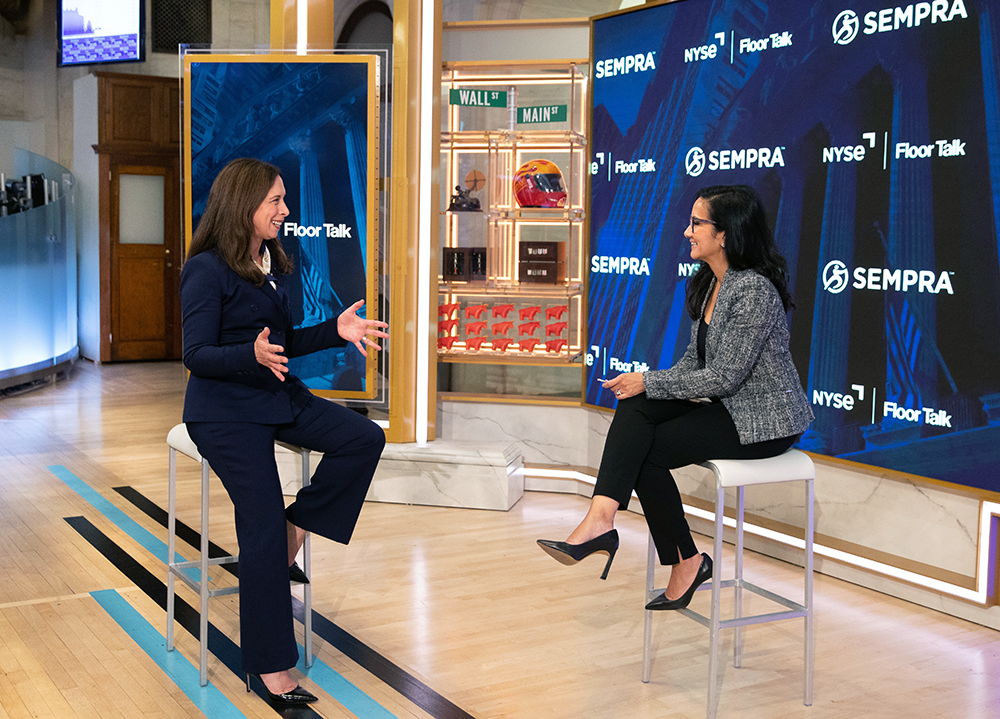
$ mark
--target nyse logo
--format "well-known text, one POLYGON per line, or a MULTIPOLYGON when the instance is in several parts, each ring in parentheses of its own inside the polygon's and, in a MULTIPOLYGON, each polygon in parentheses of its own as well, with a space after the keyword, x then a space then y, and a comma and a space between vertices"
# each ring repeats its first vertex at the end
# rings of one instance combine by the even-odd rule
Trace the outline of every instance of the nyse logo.
POLYGON ((944 291, 951 295, 955 294, 950 277, 955 273, 944 271, 937 274, 929 270, 896 269, 856 267, 851 274, 844 263, 838 260, 831 260, 823 269, 823 289, 833 294, 838 294, 846 288, 850 277, 853 276, 852 288, 880 291, 891 289, 904 292, 914 290, 921 293, 937 294, 944 291))
MULTIPOLYGON (((930 2, 920 2, 901 7, 888 7, 881 10, 868 12, 864 16, 864 28, 862 32, 867 35, 896 31, 902 28, 918 27, 929 18, 931 24, 951 21, 958 17, 969 18, 963 0, 954 0, 949 4, 948 0, 934 0, 930 2)), ((845 10, 836 17, 832 26, 833 41, 841 46, 849 44, 857 37, 859 30, 859 20, 857 14, 850 10, 845 10)))
POLYGON ((679 263, 678 268, 678 277, 689 277, 694 276, 696 272, 700 269, 701 265, 698 261, 693 263, 679 263))

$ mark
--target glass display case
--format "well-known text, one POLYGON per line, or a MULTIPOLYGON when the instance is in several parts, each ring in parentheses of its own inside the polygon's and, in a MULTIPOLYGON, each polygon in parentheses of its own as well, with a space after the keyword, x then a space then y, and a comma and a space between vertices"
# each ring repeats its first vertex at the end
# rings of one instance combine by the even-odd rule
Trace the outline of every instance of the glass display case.
MULTIPOLYGON (((561 365, 567 369, 581 357, 583 305, 586 139, 583 109, 587 104, 587 77, 584 67, 564 60, 505 66, 477 63, 446 64, 442 84, 442 177, 438 325, 438 362, 516 365, 561 365)), ((569 375, 568 382, 579 388, 579 376, 569 375)))

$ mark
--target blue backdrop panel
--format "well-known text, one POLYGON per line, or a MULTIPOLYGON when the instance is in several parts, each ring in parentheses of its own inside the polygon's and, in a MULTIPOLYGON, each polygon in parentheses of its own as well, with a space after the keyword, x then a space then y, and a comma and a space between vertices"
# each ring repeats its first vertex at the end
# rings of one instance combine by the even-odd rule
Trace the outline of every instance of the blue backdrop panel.
POLYGON ((592 149, 586 402, 613 408, 614 396, 600 387, 599 379, 628 371, 670 367, 687 345, 691 321, 682 307, 687 278, 694 272, 684 231, 698 189, 715 184, 750 184, 765 198, 779 247, 789 263, 796 309, 790 315, 793 354, 817 419, 798 445, 807 450, 951 482, 1000 492, 1000 265, 998 261, 1000 165, 1000 75, 997 2, 958 0, 889 5, 878 0, 805 3, 800 0, 686 0, 598 18, 593 23, 592 149))
MULTIPOLYGON (((367 236, 368 139, 367 135, 369 99, 368 66, 363 62, 196 62, 191 62, 191 167, 192 227, 196 227, 206 203, 210 186, 219 170, 234 157, 255 157, 280 167, 290 213, 279 234, 283 246, 295 264, 295 273, 287 280, 296 326, 309 326, 336 316, 345 307, 366 296, 367 236)), ((366 391, 366 360, 352 345, 290 360, 289 369, 311 388, 321 390, 366 391)))

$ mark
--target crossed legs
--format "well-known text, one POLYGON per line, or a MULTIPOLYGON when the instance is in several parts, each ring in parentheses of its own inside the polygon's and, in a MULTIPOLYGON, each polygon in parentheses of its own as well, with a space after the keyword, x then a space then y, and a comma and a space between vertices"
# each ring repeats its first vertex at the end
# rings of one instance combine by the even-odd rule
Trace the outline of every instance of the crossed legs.
POLYGON ((746 445, 740 444, 738 432, 728 412, 721 403, 704 404, 682 400, 652 400, 642 394, 620 402, 608 434, 592 500, 587 514, 566 540, 569 544, 579 544, 613 529, 616 511, 627 507, 633 491, 638 495, 662 565, 673 565, 665 595, 670 601, 683 595, 697 575, 701 560, 685 517, 681 496, 670 470, 714 458, 748 459, 774 456, 787 450, 797 438, 789 437, 746 445))

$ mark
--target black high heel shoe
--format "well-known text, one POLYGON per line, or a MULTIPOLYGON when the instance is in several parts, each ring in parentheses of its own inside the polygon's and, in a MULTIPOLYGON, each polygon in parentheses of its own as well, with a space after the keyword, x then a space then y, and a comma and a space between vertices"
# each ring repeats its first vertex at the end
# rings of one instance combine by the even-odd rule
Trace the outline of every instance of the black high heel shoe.
POLYGON ((304 572, 299 566, 297 562, 293 562, 289 569, 289 577, 291 582, 303 584, 309 584, 310 580, 304 572))
POLYGON ((604 552, 609 556, 601 577, 602 581, 606 579, 619 544, 619 536, 616 528, 580 544, 570 544, 566 542, 540 539, 536 542, 545 552, 564 565, 573 565, 593 553, 604 552))
POLYGON ((702 560, 693 582, 686 592, 679 598, 672 600, 666 599, 665 592, 651 601, 645 606, 645 610, 673 610, 685 608, 689 605, 697 588, 704 582, 712 577, 713 563, 711 557, 702 552, 702 560))
POLYGON ((298 686, 289 692, 276 694, 272 693, 267 687, 258 674, 246 674, 246 681, 247 693, 251 692, 251 677, 256 677, 260 682, 270 701, 276 704, 299 705, 318 701, 318 698, 307 691, 298 686))

